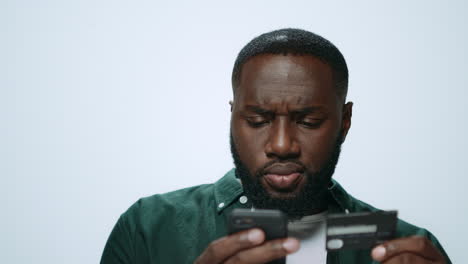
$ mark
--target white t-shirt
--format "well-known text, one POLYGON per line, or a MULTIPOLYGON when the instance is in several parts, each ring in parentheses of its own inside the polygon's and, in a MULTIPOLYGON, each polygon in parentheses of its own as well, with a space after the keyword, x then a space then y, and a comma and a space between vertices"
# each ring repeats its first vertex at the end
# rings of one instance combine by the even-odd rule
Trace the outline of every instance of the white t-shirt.
POLYGON ((326 264, 327 254, 325 247, 326 217, 327 213, 325 210, 324 212, 317 214, 306 216, 298 220, 294 221, 288 223, 288 236, 298 238, 301 243, 301 247, 297 252, 287 256, 286 261, 287 264, 303 264, 307 263, 322 264, 326 264))

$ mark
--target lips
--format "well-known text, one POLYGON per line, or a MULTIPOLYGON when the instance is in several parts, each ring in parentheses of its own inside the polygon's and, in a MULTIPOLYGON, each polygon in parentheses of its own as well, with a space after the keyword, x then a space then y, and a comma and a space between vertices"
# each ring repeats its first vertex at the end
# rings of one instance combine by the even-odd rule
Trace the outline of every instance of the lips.
POLYGON ((302 177, 302 174, 304 170, 302 166, 292 163, 287 163, 285 164, 274 164, 265 169, 264 179, 268 185, 272 188, 277 191, 287 191, 294 190, 298 183, 302 177))

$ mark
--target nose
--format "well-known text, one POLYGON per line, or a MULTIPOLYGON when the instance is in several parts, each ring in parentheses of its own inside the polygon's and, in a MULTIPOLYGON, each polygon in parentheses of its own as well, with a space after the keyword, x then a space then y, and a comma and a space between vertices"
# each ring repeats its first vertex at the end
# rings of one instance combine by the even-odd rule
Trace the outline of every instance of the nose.
POLYGON ((291 127, 289 121, 287 117, 277 117, 274 121, 272 127, 271 125, 268 141, 265 147, 265 152, 268 158, 273 158, 286 159, 297 158, 300 154, 300 148, 298 143, 295 138, 295 133, 291 127))

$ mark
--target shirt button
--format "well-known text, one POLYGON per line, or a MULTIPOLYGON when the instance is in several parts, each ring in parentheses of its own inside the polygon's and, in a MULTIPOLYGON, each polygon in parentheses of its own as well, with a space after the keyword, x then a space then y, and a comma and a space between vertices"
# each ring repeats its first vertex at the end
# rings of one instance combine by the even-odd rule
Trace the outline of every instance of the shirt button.
POLYGON ((223 202, 219 204, 218 207, 220 208, 224 207, 225 204, 223 202))
POLYGON ((239 199, 239 201, 241 204, 245 204, 248 200, 249 199, 245 196, 241 196, 239 199))

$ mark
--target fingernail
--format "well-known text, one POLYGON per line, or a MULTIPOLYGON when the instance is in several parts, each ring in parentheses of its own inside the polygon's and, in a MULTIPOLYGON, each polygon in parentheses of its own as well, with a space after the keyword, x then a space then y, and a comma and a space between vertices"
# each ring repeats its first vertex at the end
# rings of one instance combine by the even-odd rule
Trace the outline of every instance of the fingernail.
POLYGON ((256 229, 249 231, 248 236, 248 240, 253 243, 258 243, 262 242, 263 238, 263 234, 260 230, 256 229))
POLYGON ((284 241, 282 245, 285 250, 291 253, 296 251, 298 250, 300 246, 299 242, 296 239, 292 239, 290 238, 285 241, 284 241))
POLYGON ((381 246, 379 246, 375 248, 372 251, 372 257, 377 260, 379 260, 383 258, 384 258, 385 254, 386 254, 386 250, 385 247, 381 246))

